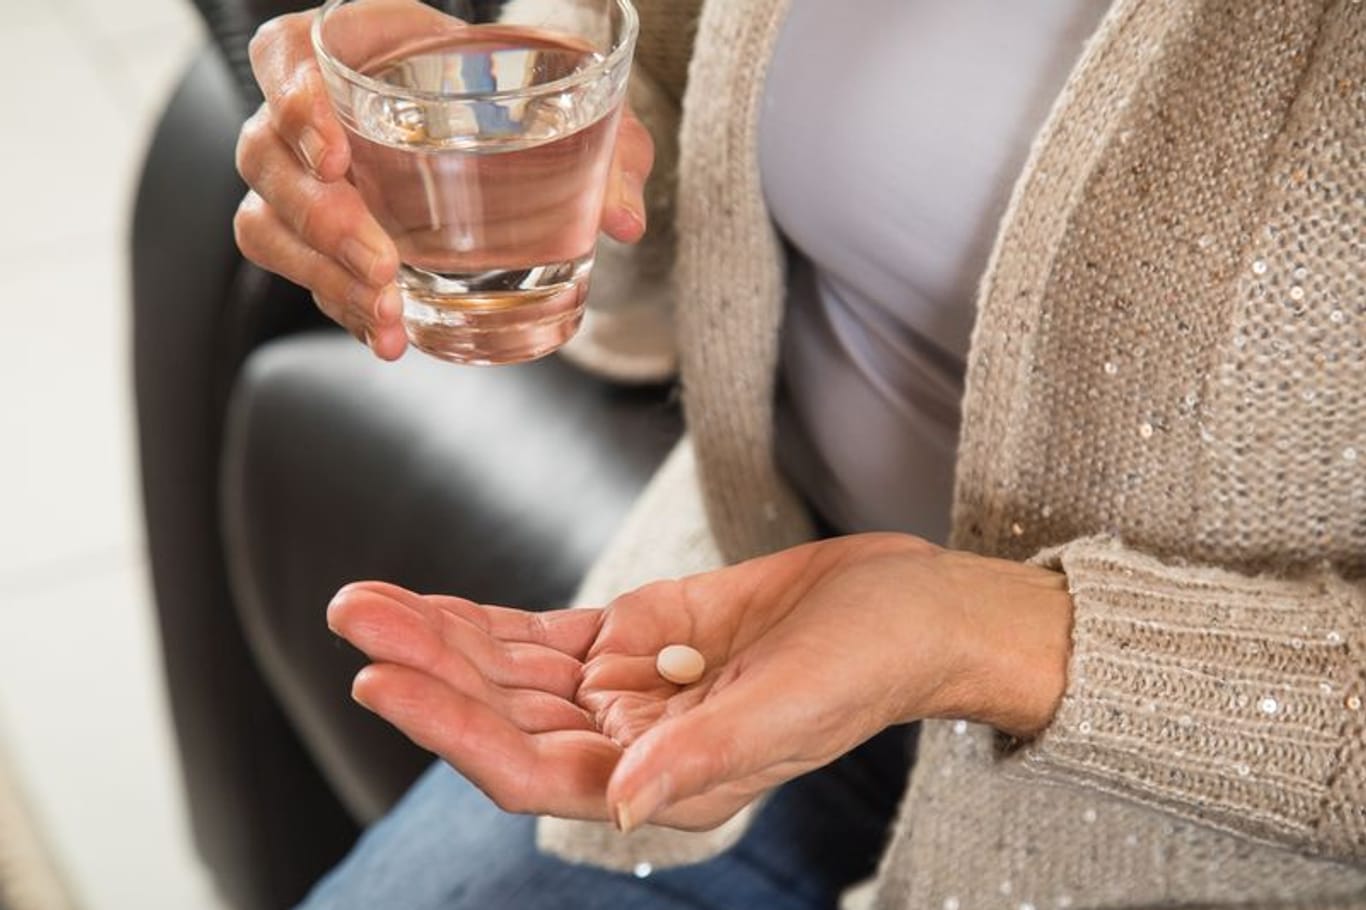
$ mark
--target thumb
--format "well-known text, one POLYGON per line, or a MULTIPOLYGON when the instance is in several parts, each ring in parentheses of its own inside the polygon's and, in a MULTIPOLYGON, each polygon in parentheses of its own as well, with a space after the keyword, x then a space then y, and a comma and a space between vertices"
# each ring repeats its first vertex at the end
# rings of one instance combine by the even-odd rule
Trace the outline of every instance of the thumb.
POLYGON ((742 692, 738 686, 650 729, 628 747, 614 770, 606 791, 610 814, 620 831, 629 831, 639 827, 671 805, 757 773, 787 758, 789 725, 770 710, 773 700, 742 692))

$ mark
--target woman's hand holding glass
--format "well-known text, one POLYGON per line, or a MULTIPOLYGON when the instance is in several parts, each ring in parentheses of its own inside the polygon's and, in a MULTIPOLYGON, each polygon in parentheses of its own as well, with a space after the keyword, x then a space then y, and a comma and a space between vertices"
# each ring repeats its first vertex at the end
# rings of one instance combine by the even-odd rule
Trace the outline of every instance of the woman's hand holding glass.
MULTIPOLYGON (((312 11, 284 15, 265 23, 249 45, 253 71, 266 100, 240 131, 236 166, 250 188, 233 222, 238 246, 249 260, 310 290, 320 309, 388 361, 401 357, 408 344, 402 320, 403 304, 394 283, 400 261, 396 248, 347 179, 351 153, 346 133, 329 102, 311 42, 312 11)), ((647 130, 627 108, 620 119, 601 224, 602 231, 622 242, 636 242, 645 230, 644 186, 653 162, 653 144, 647 130)), ((426 6, 396 0, 385 24, 398 31, 428 32, 435 27, 450 27, 451 18, 426 6)), ((393 43, 395 34, 371 35, 373 41, 393 43)))
POLYGON ((963 717, 1024 737, 1046 726, 1061 699, 1070 644, 1071 602, 1062 576, 1046 569, 946 550, 903 534, 856 535, 815 543, 705 574, 648 585, 602 608, 539 613, 478 605, 455 597, 418 595, 390 585, 363 582, 341 590, 328 610, 329 624, 375 661, 355 679, 354 697, 449 762, 508 811, 613 821, 627 829, 649 822, 687 829, 713 828, 772 787, 831 761, 889 725, 927 717, 963 717), (689 644, 707 656, 707 673, 690 687, 670 684, 655 669, 657 652, 674 643, 689 644))

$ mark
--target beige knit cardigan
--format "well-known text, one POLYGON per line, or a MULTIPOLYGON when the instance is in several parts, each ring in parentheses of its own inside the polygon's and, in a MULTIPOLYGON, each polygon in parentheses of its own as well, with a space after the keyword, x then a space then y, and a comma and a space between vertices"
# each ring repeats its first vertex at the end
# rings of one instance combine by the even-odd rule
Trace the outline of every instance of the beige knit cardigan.
MULTIPOLYGON (((1063 91, 1019 180, 982 285, 968 373, 954 512, 954 546, 1052 565, 1066 572, 1076 611, 1067 691, 1055 721, 1032 743, 1011 745, 977 724, 927 722, 916 768, 875 887, 878 907, 942 910, 1189 906, 1366 907, 1366 192, 1366 4, 1358 0, 1116 0, 1063 91)), ((774 468, 772 403, 783 298, 783 263, 759 185, 755 134, 764 73, 788 0, 642 0, 641 64, 682 103, 676 296, 689 436, 652 484, 580 595, 591 603, 652 577, 679 575, 785 547, 810 537, 809 519, 774 468)), ((624 868, 696 860, 726 845, 744 829, 744 815, 705 836, 649 828, 625 838, 602 825, 542 820, 540 844, 569 858, 624 868)))

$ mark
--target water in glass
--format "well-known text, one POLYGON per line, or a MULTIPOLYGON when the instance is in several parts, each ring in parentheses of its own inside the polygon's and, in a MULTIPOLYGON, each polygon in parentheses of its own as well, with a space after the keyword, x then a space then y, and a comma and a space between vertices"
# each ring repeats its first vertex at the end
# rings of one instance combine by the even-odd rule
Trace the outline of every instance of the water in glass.
POLYGON ((567 78, 602 59, 600 55, 564 35, 511 25, 473 25, 452 33, 411 41, 370 62, 362 72, 400 92, 361 95, 345 121, 352 138, 352 178, 375 217, 396 242, 402 263, 399 279, 409 336, 417 347, 446 358, 471 363, 498 363, 528 360, 560 346, 576 329, 582 313, 619 111, 620 93, 604 80, 529 97, 516 91, 567 78), (440 97, 468 95, 473 99, 456 105, 438 101, 440 97))

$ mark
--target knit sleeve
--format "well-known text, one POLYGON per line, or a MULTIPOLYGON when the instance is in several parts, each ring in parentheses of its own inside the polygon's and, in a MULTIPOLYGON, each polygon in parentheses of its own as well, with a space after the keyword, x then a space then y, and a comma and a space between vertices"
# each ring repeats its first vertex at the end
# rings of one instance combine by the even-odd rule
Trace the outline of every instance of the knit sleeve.
POLYGON ((1065 572, 1075 606, 1072 652, 1066 693, 1053 722, 1041 735, 1009 752, 1008 768, 1102 790, 1224 830, 1318 854, 1366 865, 1366 589, 1325 569, 1291 580, 1162 563, 1108 538, 1086 538, 1042 554, 1036 561, 1065 572))

